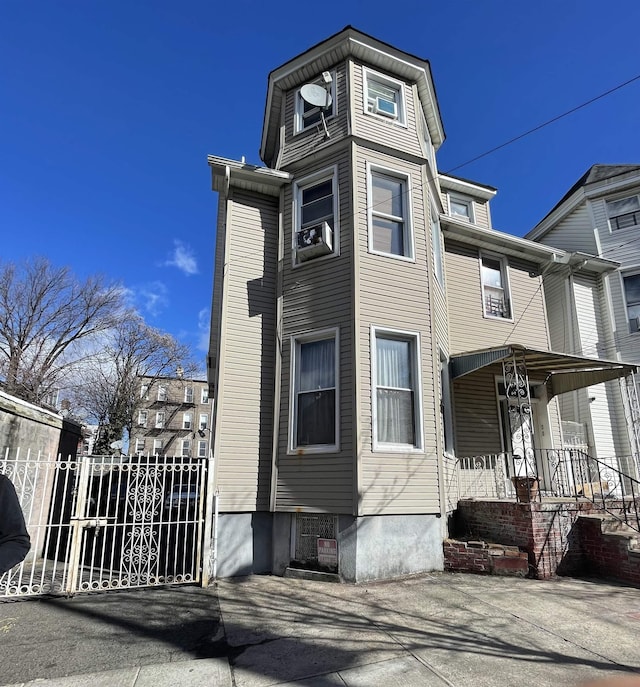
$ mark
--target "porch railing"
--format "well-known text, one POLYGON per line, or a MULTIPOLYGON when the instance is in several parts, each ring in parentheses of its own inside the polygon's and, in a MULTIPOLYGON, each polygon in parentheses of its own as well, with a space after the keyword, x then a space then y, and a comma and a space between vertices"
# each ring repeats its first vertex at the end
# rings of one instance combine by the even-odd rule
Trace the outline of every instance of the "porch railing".
MULTIPOLYGON (((526 487, 528 500, 540 500, 544 497, 586 499, 634 529, 640 531, 640 481, 620 468, 637 465, 637 457, 613 458, 599 460, 578 449, 568 448, 564 449, 544 449, 535 451, 536 474, 531 476, 526 487)), ((446 458, 444 474, 448 509, 453 509, 458 500, 473 498, 516 498, 518 494, 512 478, 523 474, 521 457, 506 453, 501 453, 461 458, 446 458)))

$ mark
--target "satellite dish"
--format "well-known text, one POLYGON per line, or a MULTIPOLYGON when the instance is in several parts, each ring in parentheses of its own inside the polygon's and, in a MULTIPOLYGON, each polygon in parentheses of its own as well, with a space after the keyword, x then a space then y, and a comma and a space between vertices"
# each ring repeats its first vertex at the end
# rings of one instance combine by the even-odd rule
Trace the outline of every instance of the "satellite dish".
POLYGON ((324 108, 327 108, 331 106, 332 102, 331 94, 322 86, 317 84, 310 83, 302 86, 300 90, 300 94, 304 101, 311 105, 324 108))

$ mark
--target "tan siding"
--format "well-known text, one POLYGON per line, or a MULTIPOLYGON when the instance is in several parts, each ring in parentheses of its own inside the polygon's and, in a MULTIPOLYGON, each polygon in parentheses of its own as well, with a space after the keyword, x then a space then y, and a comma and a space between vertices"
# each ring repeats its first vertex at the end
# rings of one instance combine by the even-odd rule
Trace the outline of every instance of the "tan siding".
POLYGON ((482 227, 487 228, 491 228, 489 219, 488 208, 488 204, 486 201, 474 200, 474 214, 475 224, 482 227))
POLYGON ((353 296, 352 267, 350 168, 350 151, 346 149, 328 157, 314 167, 305 167, 304 176, 337 164, 338 183, 340 255, 326 260, 311 260, 299 267, 292 267, 292 188, 285 191, 284 208, 283 313, 282 388, 280 410, 280 433, 278 443, 278 476, 276 488, 276 510, 302 510, 322 512, 353 513, 353 372, 351 364, 353 331, 352 324, 352 300, 353 296), (289 412, 290 392, 291 336, 329 328, 338 328, 340 345, 339 358, 339 387, 340 449, 338 453, 324 454, 288 455, 290 423, 289 412))
POLYGON ((596 255, 597 249, 592 222, 588 207, 583 204, 578 207, 560 222, 544 236, 542 243, 569 251, 580 251, 596 255))
POLYGON ((275 294, 278 211, 276 199, 232 190, 227 218, 230 241, 226 259, 227 291, 224 295, 223 312, 226 326, 222 367, 221 405, 218 409, 216 432, 220 436, 216 455, 217 485, 220 491, 220 509, 224 511, 248 511, 268 509, 270 479, 273 417, 272 408, 274 388, 273 371, 275 359, 275 294))
POLYGON ((503 374, 500 366, 491 366, 453 381, 454 415, 456 453, 457 457, 466 457, 498 453, 502 451, 499 417, 495 386, 495 376, 503 374))
POLYGON ((306 156, 328 147, 348 135, 348 95, 346 62, 339 64, 336 68, 336 94, 337 106, 336 115, 327 119, 326 123, 330 136, 326 138, 322 124, 308 128, 301 132, 295 134, 295 101, 297 89, 292 89, 285 94, 285 142, 279 167, 284 168, 306 156))
POLYGON ((513 259, 509 260, 508 274, 510 285, 513 320, 504 320, 483 317, 479 256, 478 249, 446 240, 445 260, 449 314, 449 328, 452 353, 459 353, 507 343, 517 343, 544 350, 548 349, 548 335, 542 290, 539 277, 530 277, 529 272, 535 267, 513 259))
MULTIPOLYGON (((410 84, 406 84, 404 89, 405 97, 406 127, 398 124, 393 120, 388 120, 382 117, 374 116, 364 112, 363 90, 364 86, 363 64, 354 64, 353 73, 353 119, 354 135, 377 142, 381 142, 399 152, 409 153, 421 157, 425 157, 420 141, 420 132, 418 128, 416 116, 416 104, 419 108, 419 103, 414 103, 414 90, 410 84)), ((379 74, 381 70, 374 69, 379 74)))
MULTIPOLYGON (((422 193, 413 189, 412 194, 412 219, 415 242, 415 264, 368 253, 368 232, 366 212, 359 213, 356 227, 360 256, 359 269, 360 279, 359 290, 360 296, 358 341, 361 364, 359 383, 361 396, 360 439, 362 443, 361 476, 361 513, 366 514, 436 512, 440 510, 437 472, 434 369, 429 310, 429 288, 427 252, 430 248, 428 241, 429 233, 422 193), (418 453, 402 454, 372 450, 371 325, 420 333, 424 450, 418 453)), ((422 176, 420 167, 369 151, 358 150, 357 156, 356 185, 363 207, 370 202, 367 197, 366 161, 411 175, 411 185, 417 185, 422 176)))
POLYGON ((549 324, 551 349, 558 352, 571 352, 571 335, 570 331, 566 284, 566 274, 545 274, 544 281, 544 292, 549 324))

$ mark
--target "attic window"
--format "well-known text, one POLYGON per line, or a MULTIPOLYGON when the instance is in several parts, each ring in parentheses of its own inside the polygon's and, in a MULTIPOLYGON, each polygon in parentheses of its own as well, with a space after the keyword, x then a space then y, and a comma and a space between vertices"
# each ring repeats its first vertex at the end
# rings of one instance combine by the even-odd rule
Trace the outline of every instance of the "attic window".
POLYGON ((364 96, 365 100, 364 107, 366 113, 378 116, 384 119, 393 120, 405 125, 404 88, 402 82, 372 71, 364 69, 364 96))
MULTIPOLYGON (((322 108, 311 104, 307 102, 302 98, 300 88, 297 89, 295 95, 295 110, 294 133, 298 133, 304 131, 321 124, 322 116, 322 112, 324 111, 325 120, 336 115, 336 103, 335 90, 336 76, 335 72, 331 72, 332 80, 328 92, 330 96, 331 104, 326 108, 322 108)), ((322 77, 309 82, 327 89, 326 84, 322 77)))
POLYGON ((470 198, 449 194, 449 212, 450 216, 459 219, 474 223, 473 201, 470 198))
POLYGON ((613 231, 631 228, 640 225, 640 198, 637 194, 623 199, 611 201, 607 201, 607 209, 611 230, 613 231))

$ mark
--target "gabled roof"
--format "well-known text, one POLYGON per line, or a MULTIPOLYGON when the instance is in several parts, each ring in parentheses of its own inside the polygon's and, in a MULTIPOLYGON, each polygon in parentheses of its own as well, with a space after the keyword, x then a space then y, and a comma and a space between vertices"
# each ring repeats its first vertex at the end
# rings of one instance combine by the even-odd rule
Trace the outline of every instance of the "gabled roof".
POLYGON ((260 156, 266 164, 270 164, 279 143, 282 109, 284 105, 284 93, 318 76, 321 72, 329 69, 350 56, 391 73, 410 82, 416 82, 419 97, 423 105, 431 138, 436 149, 441 145, 445 136, 434 86, 429 62, 385 43, 348 25, 342 30, 288 61, 269 74, 260 156))
POLYGON ((570 200, 580 192, 585 193, 586 187, 608 181, 615 180, 624 175, 629 174, 640 174, 640 165, 632 164, 595 164, 587 170, 556 204, 540 221, 532 230, 525 235, 527 238, 538 239, 545 235, 551 227, 542 227, 546 220, 563 205, 571 206, 570 200))

